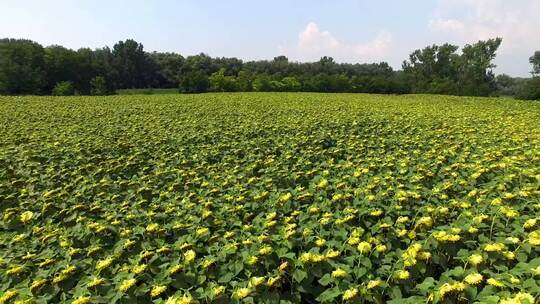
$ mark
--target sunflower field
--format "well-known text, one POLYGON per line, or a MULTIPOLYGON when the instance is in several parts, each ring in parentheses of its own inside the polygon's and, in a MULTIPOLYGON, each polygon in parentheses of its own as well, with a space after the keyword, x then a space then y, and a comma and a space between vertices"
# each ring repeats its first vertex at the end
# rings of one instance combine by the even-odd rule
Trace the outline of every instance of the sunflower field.
POLYGON ((0 303, 395 303, 538 303, 540 299, 540 104, 493 98, 475 98, 421 95, 393 96, 351 94, 267 93, 86 97, 0 97, 0 303))

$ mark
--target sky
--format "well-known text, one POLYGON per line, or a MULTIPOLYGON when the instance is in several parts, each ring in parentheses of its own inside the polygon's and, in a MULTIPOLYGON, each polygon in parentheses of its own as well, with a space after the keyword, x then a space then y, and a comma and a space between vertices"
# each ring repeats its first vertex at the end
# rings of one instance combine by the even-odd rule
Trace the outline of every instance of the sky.
POLYGON ((0 0, 0 37, 31 39, 45 45, 59 44, 70 48, 111 46, 120 40, 131 38, 143 43, 145 51, 169 51, 189 55, 203 52, 214 57, 237 57, 245 60, 268 59, 281 55, 288 56, 291 61, 315 61, 324 56, 331 56, 338 62, 365 63, 386 61, 397 70, 412 51, 433 44, 448 42, 461 46, 494 37, 503 37, 503 43, 498 52, 495 72, 518 76, 528 76, 531 69, 528 59, 536 50, 540 50, 540 0, 333 0, 274 0, 270 1, 236 0, 45 0, 0 0))

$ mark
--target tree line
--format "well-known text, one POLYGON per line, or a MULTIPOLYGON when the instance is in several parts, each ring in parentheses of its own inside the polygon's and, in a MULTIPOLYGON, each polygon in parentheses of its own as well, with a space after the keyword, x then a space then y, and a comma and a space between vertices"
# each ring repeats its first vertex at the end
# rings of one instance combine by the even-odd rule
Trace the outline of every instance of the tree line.
MULTIPOLYGON (((336 63, 331 57, 323 57, 317 62, 302 63, 289 61, 287 57, 280 56, 267 60, 245 62, 237 58, 213 58, 203 53, 185 57, 177 53, 159 52, 146 52, 141 43, 130 39, 116 43, 112 48, 107 47, 95 49, 84 48, 73 50, 57 45, 45 47, 33 41, 22 39, 0 39, 0 94, 19 95, 29 94, 38 95, 101 95, 112 94, 120 89, 173 88, 185 93, 250 91, 307 92, 353 92, 390 94, 427 93, 478 96, 511 95, 526 98, 539 98, 533 94, 538 87, 538 76, 526 80, 513 78, 505 75, 495 76, 493 60, 502 40, 497 38, 464 46, 459 53, 459 47, 451 44, 433 45, 413 52, 403 63, 402 70, 394 70, 386 62, 362 64, 336 63)), ((540 51, 531 57, 534 75, 540 74, 540 51)))

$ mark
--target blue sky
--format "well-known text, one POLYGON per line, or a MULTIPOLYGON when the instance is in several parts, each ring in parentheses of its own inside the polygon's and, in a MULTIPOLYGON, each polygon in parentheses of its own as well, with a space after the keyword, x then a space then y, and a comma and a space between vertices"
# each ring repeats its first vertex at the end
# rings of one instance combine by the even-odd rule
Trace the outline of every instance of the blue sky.
POLYGON ((397 69, 412 50, 434 43, 450 42, 461 45, 496 36, 503 36, 503 44, 497 59, 497 72, 518 76, 527 76, 530 69, 528 58, 536 50, 540 49, 540 35, 536 32, 540 26, 540 0, 381 0, 375 1, 345 0, 341 1, 303 0, 285 0, 262 1, 232 0, 227 1, 207 0, 192 1, 154 0, 0 0, 0 37, 29 38, 45 45, 60 44, 71 48, 111 46, 117 41, 129 38, 142 42, 148 51, 174 51, 186 55, 204 52, 212 56, 233 56, 245 59, 270 59, 278 55, 285 55, 295 61, 314 61, 324 55, 333 56, 338 62, 372 62, 387 61, 397 69))

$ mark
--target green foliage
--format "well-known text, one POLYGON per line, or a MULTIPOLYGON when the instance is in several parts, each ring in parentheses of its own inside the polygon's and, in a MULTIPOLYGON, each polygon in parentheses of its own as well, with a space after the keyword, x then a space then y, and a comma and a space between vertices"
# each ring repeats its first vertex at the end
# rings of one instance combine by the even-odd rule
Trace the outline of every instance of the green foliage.
POLYGON ((73 88, 74 84, 74 81, 78 79, 78 59, 77 52, 65 48, 61 46, 50 46, 44 49, 44 64, 45 66, 47 86, 46 91, 52 93, 52 95, 56 95, 54 89, 59 82, 69 81, 73 88))
POLYGON ((120 41, 112 48, 112 63, 113 71, 114 87, 120 89, 140 88, 152 86, 152 79, 159 68, 155 62, 144 52, 143 45, 131 39, 124 41, 120 41))
POLYGON ((495 76, 491 69, 497 66, 491 62, 496 58, 496 53, 502 42, 502 38, 496 38, 478 42, 472 45, 466 45, 463 47, 462 54, 460 57, 460 72, 458 75, 458 91, 459 95, 476 96, 488 96, 495 90, 495 76))
POLYGON ((427 47, 421 50, 414 51, 410 56, 409 60, 403 63, 403 69, 407 76, 414 92, 419 93, 429 93, 474 96, 488 96, 494 92, 496 88, 495 77, 492 70, 495 66, 492 62, 496 56, 496 52, 502 42, 502 38, 497 38, 478 42, 471 45, 465 45, 462 50, 462 54, 457 54, 458 47, 453 45, 447 44, 439 46, 435 45, 427 47))
POLYGON ((90 85, 91 89, 90 90, 90 94, 96 96, 106 95, 110 94, 110 90, 108 86, 107 82, 105 78, 101 76, 96 76, 91 80, 90 85))
POLYGON ((72 82, 68 81, 63 81, 58 83, 57 83, 54 87, 52 91, 52 95, 57 96, 70 96, 75 95, 75 89, 72 82))
POLYGON ((218 92, 233 92, 238 90, 238 86, 237 86, 235 77, 231 76, 226 76, 224 67, 218 71, 212 74, 209 78, 210 87, 211 91, 218 92))
POLYGON ((0 212, 0 298, 3 302, 70 303, 493 303, 535 303, 540 295, 540 126, 540 104, 506 99, 417 95, 391 96, 356 94, 301 94, 252 93, 228 94, 85 97, 0 97, 0 212))
POLYGON ((20 95, 37 94, 42 94, 46 83, 44 65, 44 51, 41 45, 29 40, 15 39, 0 39, 0 94, 20 95))
POLYGON ((531 63, 532 67, 532 72, 530 72, 534 75, 540 76, 540 51, 536 51, 530 58, 529 61, 531 63))
POLYGON ((284 77, 281 81, 281 82, 283 85, 285 91, 292 92, 296 92, 301 91, 302 87, 302 85, 298 80, 297 78, 292 76, 287 76, 289 77, 284 77))
POLYGON ((526 80, 524 84, 521 88, 519 94, 518 92, 517 98, 527 100, 540 100, 540 76, 537 76, 530 79, 526 80))
MULTIPOLYGON (((252 91, 265 92, 342 92, 390 94, 425 93, 475 96, 486 96, 522 92, 520 80, 510 87, 501 87, 502 82, 495 81, 492 62, 502 39, 496 38, 464 46, 461 55, 457 53, 458 47, 450 44, 434 45, 413 52, 403 64, 403 71, 395 71, 386 63, 358 64, 336 63, 333 58, 325 56, 318 61, 305 63, 291 62, 283 55, 273 59, 245 62, 237 58, 213 58, 203 53, 187 57, 174 53, 145 52, 142 44, 130 39, 116 43, 111 49, 106 47, 93 50, 85 48, 76 51, 55 45, 44 48, 35 42, 26 40, 4 39, 0 41, 0 94, 16 95, 33 94, 51 94, 56 84, 62 81, 70 81, 80 95, 104 95, 120 90, 142 89, 148 95, 155 89, 166 89, 177 88, 184 93, 252 91), (106 83, 97 90, 94 82, 97 78, 106 83)), ((530 60, 535 71, 540 61, 536 53, 530 60)))
POLYGON ((115 92, 119 95, 155 95, 170 94, 174 94, 178 93, 178 89, 160 89, 150 88, 148 89, 128 89, 118 90, 115 92))
POLYGON ((435 45, 427 47, 421 50, 415 50, 409 57, 409 61, 403 62, 403 69, 409 78, 412 84, 413 92, 433 93, 442 94, 457 94, 456 85, 459 68, 459 55, 456 54, 458 47, 454 45, 446 44, 439 46, 435 45))
POLYGON ((523 79, 515 78, 509 76, 505 74, 500 74, 502 75, 497 75, 496 80, 496 90, 494 95, 499 96, 517 96, 521 89, 524 81, 523 79))
POLYGON ((181 70, 185 63, 185 59, 182 55, 173 53, 157 53, 155 52, 150 54, 152 60, 159 66, 159 70, 157 71, 156 82, 155 80, 157 86, 165 88, 177 88, 178 84, 178 78, 180 74, 181 70))
POLYGON ((180 81, 179 91, 183 93, 202 93, 207 92, 210 87, 210 82, 208 76, 204 72, 199 70, 187 73, 180 81))
POLYGON ((258 75, 253 81, 252 86, 254 91, 259 92, 269 92, 273 89, 272 88, 270 81, 271 81, 269 77, 266 75, 258 75))

